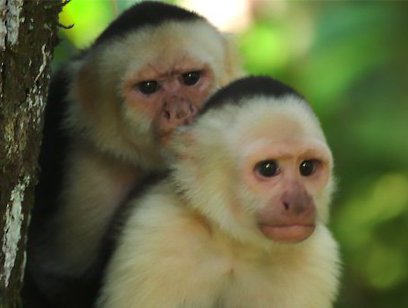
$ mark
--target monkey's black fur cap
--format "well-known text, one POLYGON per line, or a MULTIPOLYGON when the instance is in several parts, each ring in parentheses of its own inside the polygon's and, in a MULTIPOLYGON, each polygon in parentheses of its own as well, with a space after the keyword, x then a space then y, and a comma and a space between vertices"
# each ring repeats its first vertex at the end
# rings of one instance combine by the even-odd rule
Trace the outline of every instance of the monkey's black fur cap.
POLYGON ((105 29, 105 31, 97 38, 92 47, 96 46, 123 35, 146 26, 156 26, 164 22, 172 20, 177 21, 182 21, 205 20, 203 17, 195 13, 176 6, 155 1, 143 1, 143 2, 136 4, 125 11, 105 29))
POLYGON ((286 95, 290 94, 298 97, 304 99, 297 91, 285 84, 270 77, 264 76, 249 76, 234 81, 218 91, 209 99, 200 113, 202 114, 210 109, 217 108, 227 103, 239 104, 242 100, 242 99, 249 98, 256 96, 275 97, 277 98, 286 95))

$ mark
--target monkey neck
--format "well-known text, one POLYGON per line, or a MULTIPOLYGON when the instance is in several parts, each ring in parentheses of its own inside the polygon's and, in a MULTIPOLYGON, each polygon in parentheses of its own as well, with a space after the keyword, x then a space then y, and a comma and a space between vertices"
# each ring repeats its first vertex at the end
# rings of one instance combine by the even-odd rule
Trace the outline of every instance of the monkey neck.
POLYGON ((218 222, 213 220, 199 210, 192 207, 189 201, 186 196, 181 193, 179 196, 182 201, 182 206, 186 208, 191 218, 195 225, 201 226, 203 232, 215 245, 217 247, 231 251, 236 252, 242 255, 242 251, 246 251, 246 258, 254 259, 258 259, 262 256, 266 256, 269 255, 269 249, 264 249, 264 247, 261 247, 252 242, 248 242, 237 238, 231 233, 221 226, 220 226, 218 222))

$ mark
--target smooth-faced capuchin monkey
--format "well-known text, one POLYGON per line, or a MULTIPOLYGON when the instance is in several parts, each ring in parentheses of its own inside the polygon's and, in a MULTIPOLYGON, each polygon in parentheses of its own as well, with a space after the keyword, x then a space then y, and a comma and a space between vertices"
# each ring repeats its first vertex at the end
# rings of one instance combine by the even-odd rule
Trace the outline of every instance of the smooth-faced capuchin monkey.
POLYGON ((332 174, 333 158, 317 119, 309 105, 292 89, 268 77, 248 77, 237 81, 217 92, 207 103, 192 125, 178 129, 170 142, 177 156, 169 176, 152 187, 141 197, 131 201, 133 206, 107 270, 106 278, 98 304, 104 308, 123 307, 214 307, 327 308, 332 306, 337 293, 339 272, 339 260, 336 243, 326 226, 334 183, 332 174))
POLYGON ((45 300, 52 307, 80 307, 79 298, 90 296, 90 302, 98 287, 95 279, 106 256, 102 244, 113 215, 131 192, 140 190, 150 176, 165 169, 166 143, 175 127, 189 123, 210 94, 239 75, 240 69, 232 42, 202 17, 194 13, 175 6, 157 2, 146 1, 133 6, 112 22, 93 44, 59 71, 51 83, 44 127, 44 138, 40 159, 41 171, 28 242, 28 257, 25 286, 26 307, 35 307, 34 301, 42 302, 37 306, 46 307, 45 300))

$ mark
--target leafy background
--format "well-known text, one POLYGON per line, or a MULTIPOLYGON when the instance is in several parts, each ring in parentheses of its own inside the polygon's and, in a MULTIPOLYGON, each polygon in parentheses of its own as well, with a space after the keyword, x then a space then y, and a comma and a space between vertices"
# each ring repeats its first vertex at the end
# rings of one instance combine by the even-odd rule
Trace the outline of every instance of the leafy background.
MULTIPOLYGON (((402 1, 287 1, 247 0, 252 2, 251 19, 249 24, 237 30, 235 34, 245 67, 248 73, 271 75, 292 85, 308 98, 320 118, 335 156, 339 188, 333 205, 331 227, 340 244, 344 271, 340 296, 335 307, 408 307, 408 2, 402 1)), ((54 65, 58 66, 75 53, 77 49, 87 47, 115 16, 136 1, 116 0, 74 0, 65 7, 59 18, 62 25, 75 25, 71 30, 61 30, 61 43, 55 53, 54 65)))

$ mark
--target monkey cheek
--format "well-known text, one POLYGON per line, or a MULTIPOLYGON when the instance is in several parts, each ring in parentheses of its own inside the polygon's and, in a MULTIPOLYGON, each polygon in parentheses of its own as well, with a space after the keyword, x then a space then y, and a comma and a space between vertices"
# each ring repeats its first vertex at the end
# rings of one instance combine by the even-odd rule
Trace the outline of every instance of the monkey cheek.
POLYGON ((259 228, 263 235, 272 240, 281 243, 297 243, 305 240, 312 235, 315 229, 315 224, 295 224, 293 225, 259 225, 259 228))

